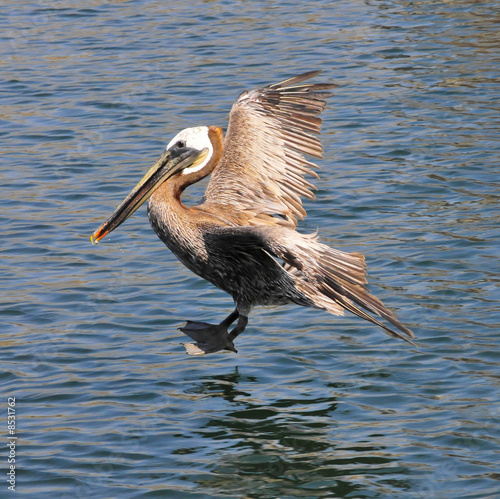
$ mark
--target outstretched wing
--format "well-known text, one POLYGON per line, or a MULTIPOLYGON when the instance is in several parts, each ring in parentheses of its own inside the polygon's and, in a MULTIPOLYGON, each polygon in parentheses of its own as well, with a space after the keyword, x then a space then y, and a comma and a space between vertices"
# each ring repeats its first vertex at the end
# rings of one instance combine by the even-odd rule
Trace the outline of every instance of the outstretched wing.
POLYGON ((226 206, 251 213, 258 217, 264 215, 278 215, 282 217, 281 223, 294 228, 298 219, 303 219, 306 214, 300 197, 315 199, 312 189, 316 188, 303 177, 308 174, 318 177, 312 169, 317 166, 306 160, 304 155, 322 158, 322 147, 317 135, 322 121, 319 116, 327 103, 323 100, 332 94, 326 91, 336 86, 332 84, 320 83, 300 83, 317 75, 322 71, 311 71, 276 84, 241 94, 231 109, 228 129, 224 142, 224 151, 221 160, 212 173, 205 195, 206 205, 226 206))

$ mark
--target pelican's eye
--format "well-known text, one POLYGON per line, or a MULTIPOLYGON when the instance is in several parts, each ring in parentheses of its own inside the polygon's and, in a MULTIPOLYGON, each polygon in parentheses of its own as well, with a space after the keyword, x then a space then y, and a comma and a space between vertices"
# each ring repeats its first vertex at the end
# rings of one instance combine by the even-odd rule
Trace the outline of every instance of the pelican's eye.
POLYGON ((186 147, 186 142, 184 141, 178 141, 175 145, 175 147, 181 149, 186 147))

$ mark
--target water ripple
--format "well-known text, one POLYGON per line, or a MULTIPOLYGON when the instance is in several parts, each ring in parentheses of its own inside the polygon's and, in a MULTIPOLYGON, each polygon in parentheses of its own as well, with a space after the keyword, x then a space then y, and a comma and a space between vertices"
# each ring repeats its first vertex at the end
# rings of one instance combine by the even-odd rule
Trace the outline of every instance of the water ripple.
MULTIPOLYGON (((195 0, 187 3, 90 1, 83 7, 66 0, 32 3, 7 2, 0 22, 2 45, 0 148, 2 191, 0 218, 4 228, 0 265, 4 294, 0 302, 2 362, 0 381, 5 398, 15 395, 18 438, 16 489, 29 497, 90 497, 246 497, 259 499, 281 497, 479 498, 498 496, 499 419, 498 286, 499 229, 498 136, 498 32, 493 3, 415 1, 231 3, 195 0), (317 202, 309 205, 303 232, 319 231, 324 241, 341 249, 362 251, 368 259, 371 288, 417 333, 419 349, 399 343, 357 319, 290 307, 257 310, 237 345, 240 353, 188 359, 179 343, 185 339, 177 329, 186 319, 218 320, 232 309, 229 297, 187 272, 153 235, 142 210, 97 248, 90 245, 88 236, 129 191, 178 129, 201 124, 226 124, 229 107, 240 92, 316 67, 339 86, 325 112, 322 138, 325 148, 317 202)), ((196 186, 188 196, 189 203, 199 199, 204 189, 196 186)))

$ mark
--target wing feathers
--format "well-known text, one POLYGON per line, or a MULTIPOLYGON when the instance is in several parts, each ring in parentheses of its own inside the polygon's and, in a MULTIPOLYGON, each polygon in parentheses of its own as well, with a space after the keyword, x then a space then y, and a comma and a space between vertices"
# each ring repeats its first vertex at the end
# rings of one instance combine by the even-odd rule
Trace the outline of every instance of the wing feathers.
POLYGON ((319 75, 323 71, 319 70, 313 70, 287 79, 281 82, 274 84, 270 85, 269 88, 289 87, 304 80, 312 78, 319 75))
POLYGON ((228 130, 224 143, 224 152, 221 161, 214 170, 206 192, 206 205, 214 204, 242 211, 250 208, 257 219, 262 213, 280 215, 282 219, 270 219, 295 228, 298 219, 303 219, 306 215, 301 198, 314 199, 314 185, 303 178, 307 174, 318 177, 312 169, 317 166, 304 158, 305 154, 320 159, 324 151, 317 136, 321 123, 320 115, 326 104, 325 99, 333 94, 327 91, 336 86, 328 83, 301 83, 306 80, 318 75, 321 71, 312 71, 263 88, 243 93, 238 99, 231 110, 228 130))
POLYGON ((381 301, 366 290, 366 265, 363 256, 358 253, 347 253, 333 249, 316 241, 315 237, 307 238, 295 232, 289 232, 286 238, 281 232, 279 239, 271 237, 267 230, 266 242, 272 249, 275 255, 282 259, 289 265, 296 268, 306 279, 316 284, 311 288, 315 293, 309 296, 312 300, 319 303, 327 298, 358 316, 380 326, 387 332, 410 343, 415 344, 407 337, 414 338, 412 331, 401 323, 396 317, 381 301), (357 305, 386 320, 404 333, 404 335, 390 328, 358 307, 357 305))

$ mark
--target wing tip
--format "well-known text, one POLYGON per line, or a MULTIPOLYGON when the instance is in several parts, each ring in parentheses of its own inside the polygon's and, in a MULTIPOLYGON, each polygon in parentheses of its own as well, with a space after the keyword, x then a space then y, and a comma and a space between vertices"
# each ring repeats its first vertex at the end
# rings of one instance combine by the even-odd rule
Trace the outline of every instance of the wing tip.
MULTIPOLYGON (((296 85, 296 84, 313 78, 323 73, 323 70, 311 70, 286 79, 275 84, 269 85, 268 88, 275 89, 280 89, 290 87, 296 85)), ((324 90, 336 88, 340 85, 331 83, 320 83, 316 84, 311 84, 318 90, 324 90)))

